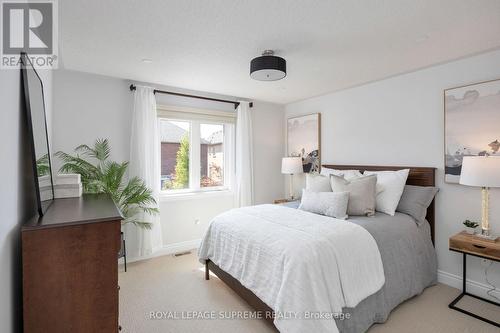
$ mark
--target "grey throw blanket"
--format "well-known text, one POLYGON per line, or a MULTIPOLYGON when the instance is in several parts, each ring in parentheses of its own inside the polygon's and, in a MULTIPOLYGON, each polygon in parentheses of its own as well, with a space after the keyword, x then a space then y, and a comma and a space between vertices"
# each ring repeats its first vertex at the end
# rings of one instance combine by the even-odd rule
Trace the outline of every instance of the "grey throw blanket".
MULTIPOLYGON (((428 223, 424 223, 418 226, 412 217, 401 213, 391 216, 378 212, 372 217, 363 217, 357 216, 349 217, 349 221, 365 228, 373 237, 378 245, 384 267, 385 279, 385 285, 376 293, 366 298, 354 308, 344 308, 342 313, 349 314, 349 319, 336 319, 338 330, 343 333, 361 333, 367 331, 372 324, 385 322, 393 309, 402 302, 420 293, 427 287, 437 283, 437 262, 435 250, 432 244, 430 234, 430 227, 428 223)), ((298 205, 298 201, 286 205, 295 209, 298 205)))

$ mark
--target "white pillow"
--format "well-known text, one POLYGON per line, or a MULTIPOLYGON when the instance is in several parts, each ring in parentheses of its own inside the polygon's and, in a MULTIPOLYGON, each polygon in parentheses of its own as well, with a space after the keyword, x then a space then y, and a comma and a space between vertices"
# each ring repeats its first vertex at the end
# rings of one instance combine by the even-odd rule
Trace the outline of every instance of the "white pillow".
POLYGON ((346 180, 350 180, 354 178, 362 177, 364 175, 358 170, 343 170, 333 169, 322 167, 320 174, 326 176, 328 176, 332 174, 336 176, 343 176, 346 180))
POLYGON ((347 219, 347 209, 349 198, 349 192, 312 192, 304 189, 302 193, 301 203, 300 204, 299 209, 314 213, 328 216, 343 220, 347 219))
POLYGON ((401 198, 407 179, 409 172, 409 168, 397 171, 380 171, 374 172, 365 170, 364 175, 377 175, 377 185, 376 208, 377 211, 385 213, 389 215, 394 216, 397 207, 401 198))
POLYGON ((311 173, 307 173, 306 176, 306 190, 314 192, 331 192, 332 190, 330 182, 329 177, 323 175, 311 173))

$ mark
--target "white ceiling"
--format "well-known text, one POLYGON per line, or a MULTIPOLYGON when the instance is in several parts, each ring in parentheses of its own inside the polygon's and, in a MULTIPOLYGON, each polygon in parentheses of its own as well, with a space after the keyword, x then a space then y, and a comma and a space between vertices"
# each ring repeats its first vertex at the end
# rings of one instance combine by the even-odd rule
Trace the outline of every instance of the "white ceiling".
POLYGON ((143 1, 121 0, 61 0, 59 4, 61 52, 65 68, 190 89, 280 103, 287 103, 376 80, 500 47, 500 0, 344 0, 303 1, 295 0, 209 0, 143 1), (274 82, 253 81, 249 76, 249 61, 265 49, 272 49, 287 60, 288 74, 285 79, 274 82), (153 59, 153 63, 142 63, 143 58, 153 59))

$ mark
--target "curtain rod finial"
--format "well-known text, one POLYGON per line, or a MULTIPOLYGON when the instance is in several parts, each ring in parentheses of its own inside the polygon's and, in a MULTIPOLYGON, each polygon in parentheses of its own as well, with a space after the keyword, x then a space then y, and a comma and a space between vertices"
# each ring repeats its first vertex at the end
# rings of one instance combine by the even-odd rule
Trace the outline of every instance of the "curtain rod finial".
POLYGON ((136 90, 136 86, 132 84, 129 86, 130 91, 132 91, 136 90))

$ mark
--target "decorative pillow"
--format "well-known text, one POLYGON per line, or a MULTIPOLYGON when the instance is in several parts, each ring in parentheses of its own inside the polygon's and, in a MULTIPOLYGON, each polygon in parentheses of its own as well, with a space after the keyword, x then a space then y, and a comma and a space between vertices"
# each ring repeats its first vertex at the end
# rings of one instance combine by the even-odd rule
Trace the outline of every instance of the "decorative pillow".
POLYGON ((385 213, 389 215, 394 216, 397 207, 404 189, 409 172, 409 169, 402 169, 404 170, 392 171, 376 171, 378 172, 365 171, 364 175, 377 175, 377 187, 379 187, 381 191, 377 190, 376 203, 376 210, 385 213))
POLYGON ((338 176, 342 176, 347 180, 349 180, 355 178, 361 177, 364 175, 358 170, 343 170, 333 169, 322 167, 321 172, 320 174, 326 176, 333 175, 331 174, 338 176))
POLYGON ((332 191, 330 183, 329 177, 323 175, 311 173, 307 173, 306 176, 306 190, 314 192, 330 192, 332 191))
POLYGON ((332 190, 334 193, 339 192, 349 192, 349 200, 347 210, 347 215, 362 215, 371 216, 375 214, 376 196, 376 190, 377 176, 375 175, 360 177, 347 180, 343 177, 334 175, 330 175, 330 181, 332 190))
POLYGON ((424 222, 427 213, 427 209, 431 203, 435 196, 439 190, 437 187, 430 187, 406 185, 396 210, 399 212, 407 214, 411 216, 416 220, 417 224, 420 224, 424 222))
POLYGON ((349 192, 313 192, 304 189, 302 193, 301 203, 300 204, 299 209, 340 219, 347 219, 347 214, 346 214, 349 198, 349 192))

